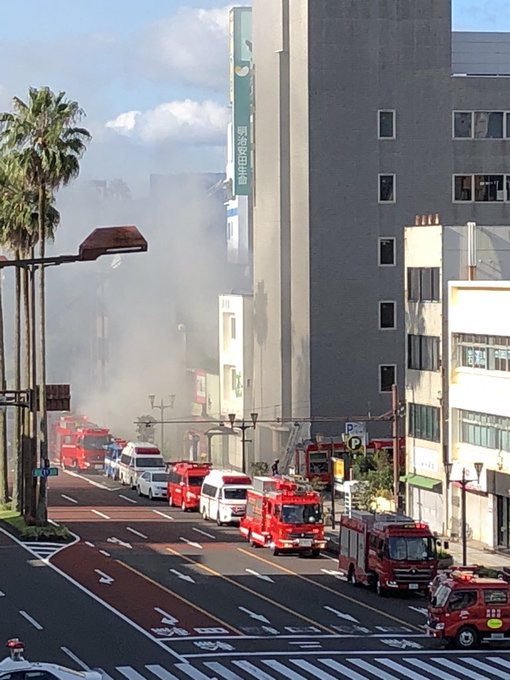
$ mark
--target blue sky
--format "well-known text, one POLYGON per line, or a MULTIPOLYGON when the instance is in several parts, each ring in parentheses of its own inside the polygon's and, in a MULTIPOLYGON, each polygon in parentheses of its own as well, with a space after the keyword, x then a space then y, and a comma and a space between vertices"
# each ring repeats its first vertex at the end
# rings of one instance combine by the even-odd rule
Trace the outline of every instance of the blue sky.
MULTIPOLYGON (((57 90, 64 89, 69 97, 78 100, 88 114, 85 123, 93 133, 93 142, 83 164, 84 175, 100 177, 184 170, 221 170, 224 165, 224 151, 228 65, 227 6, 230 0, 19 0, 1 3, 0 46, 0 110, 8 108, 12 94, 24 96, 28 86, 48 85, 57 90)), ((510 31, 510 0, 453 0, 453 27, 457 30, 487 30, 510 31)), ((241 0, 238 4, 249 4, 249 0, 241 0)))

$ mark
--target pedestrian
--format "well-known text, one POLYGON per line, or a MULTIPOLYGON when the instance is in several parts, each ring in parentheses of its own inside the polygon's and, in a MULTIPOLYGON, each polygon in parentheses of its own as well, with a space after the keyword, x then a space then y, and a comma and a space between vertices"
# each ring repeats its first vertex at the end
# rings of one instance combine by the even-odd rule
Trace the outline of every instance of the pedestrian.
POLYGON ((271 470, 272 476, 276 476, 279 475, 279 459, 275 459, 271 467, 271 470))

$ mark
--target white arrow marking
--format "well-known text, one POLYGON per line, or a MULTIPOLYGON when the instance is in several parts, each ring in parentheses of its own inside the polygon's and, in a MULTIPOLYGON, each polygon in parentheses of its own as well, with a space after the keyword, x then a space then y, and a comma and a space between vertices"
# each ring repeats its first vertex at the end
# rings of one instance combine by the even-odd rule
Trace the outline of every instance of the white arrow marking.
POLYGON ((126 527, 126 530, 142 538, 147 539, 148 537, 148 536, 130 527, 126 527))
POLYGON ((321 569, 321 571, 338 579, 343 580, 347 580, 344 574, 336 570, 321 569))
POLYGON ((428 616, 428 610, 425 608, 421 607, 409 606, 410 609, 415 611, 425 616, 428 616))
POLYGON ((199 545, 201 544, 189 540, 184 537, 179 537, 180 540, 193 547, 200 549, 202 549, 202 545, 199 545))
POLYGON ((159 608, 154 608, 154 610, 162 616, 162 623, 163 623, 170 625, 174 625, 176 624, 180 621, 174 617, 163 610, 159 608))
POLYGON ((99 582, 102 583, 106 583, 104 584, 110 585, 114 582, 114 578, 97 569, 94 569, 94 572, 100 576, 99 582))
POLYGON ((216 536, 213 535, 203 530, 198 528, 192 527, 192 530, 208 537, 212 539, 216 539, 216 536))
POLYGON ((334 614, 338 617, 347 620, 351 621, 355 623, 359 623, 359 621, 350 615, 339 611, 329 606, 324 606, 323 608, 328 611, 329 611, 334 614))
POLYGON ((264 623, 270 624, 270 622, 265 616, 258 614, 255 613, 243 607, 238 607, 239 610, 242 611, 247 614, 250 618, 258 620, 264 623))
POLYGON ((269 582, 274 583, 273 579, 266 575, 261 574, 251 569, 247 568, 245 570, 246 572, 255 576, 261 579, 269 582))
POLYGON ((91 513, 92 512, 101 517, 105 519, 111 519, 109 516, 102 512, 94 509, 91 509, 91 513))
POLYGON ((193 583, 195 583, 194 579, 188 575, 183 574, 180 572, 174 569, 170 569, 169 571, 174 574, 179 578, 186 581, 193 583))
POLYGON ((132 549, 132 545, 130 543, 124 542, 120 540, 115 537, 111 537, 107 539, 107 543, 108 542, 120 545, 130 549, 132 549))
POLYGON ((5 593, 2 591, 0 591, 0 597, 5 597, 5 593))

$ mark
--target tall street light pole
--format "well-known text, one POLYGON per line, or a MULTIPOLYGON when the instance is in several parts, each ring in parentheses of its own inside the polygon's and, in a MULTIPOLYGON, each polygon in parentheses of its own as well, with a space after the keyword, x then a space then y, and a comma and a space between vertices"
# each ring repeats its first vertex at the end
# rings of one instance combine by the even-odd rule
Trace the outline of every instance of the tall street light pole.
POLYGON ((148 395, 148 396, 151 407, 152 410, 156 409, 160 411, 160 420, 161 432, 160 436, 161 440, 160 443, 161 453, 163 453, 164 445, 165 438, 164 437, 165 432, 164 429, 165 425, 164 418, 164 414, 165 410, 169 408, 173 409, 176 395, 169 395, 169 403, 165 404, 162 397, 159 404, 154 404, 156 396, 153 394, 148 395))
POLYGON ((258 418, 258 413, 250 413, 251 423, 245 421, 244 418, 240 421, 236 421, 236 413, 229 413, 228 416, 231 427, 231 429, 235 428, 241 431, 242 457, 242 472, 246 474, 246 443, 252 441, 246 439, 246 431, 251 428, 255 431, 258 418))
POLYGON ((463 566, 467 566, 467 523, 466 500, 466 489, 468 484, 474 481, 479 482, 481 472, 484 464, 481 462, 474 463, 477 479, 475 480, 467 476, 467 471, 465 467, 463 467, 460 479, 452 479, 451 476, 453 465, 454 464, 450 462, 445 464, 446 479, 447 483, 455 482, 459 484, 461 489, 461 520, 462 560, 463 566))

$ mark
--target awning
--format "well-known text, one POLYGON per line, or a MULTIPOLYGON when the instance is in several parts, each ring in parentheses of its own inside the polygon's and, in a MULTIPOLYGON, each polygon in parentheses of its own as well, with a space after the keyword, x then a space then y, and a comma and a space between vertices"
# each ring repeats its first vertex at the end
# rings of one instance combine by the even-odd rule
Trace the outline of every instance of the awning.
POLYGON ((414 474, 408 474, 400 477, 400 481, 405 482, 413 486, 414 486, 430 490, 440 491, 440 489, 436 489, 436 487, 441 487, 442 483, 440 480, 435 479, 420 475, 414 474))

